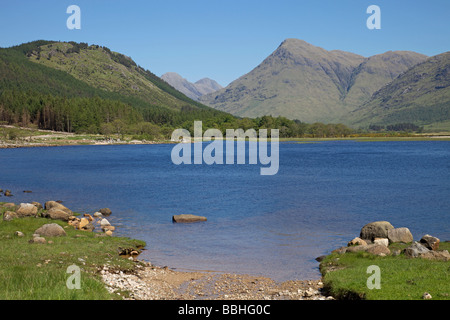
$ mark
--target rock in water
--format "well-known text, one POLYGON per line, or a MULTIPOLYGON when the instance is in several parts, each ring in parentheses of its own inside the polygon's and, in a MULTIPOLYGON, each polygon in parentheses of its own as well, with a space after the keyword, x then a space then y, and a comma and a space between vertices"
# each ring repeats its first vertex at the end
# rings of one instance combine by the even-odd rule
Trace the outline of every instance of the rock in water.
POLYGON ((409 243, 413 241, 413 237, 409 229, 405 227, 400 228, 390 229, 388 231, 388 238, 390 243, 394 243, 398 242, 409 243))
POLYGON ((42 237, 49 237, 62 236, 66 236, 66 233, 63 228, 59 225, 55 223, 50 223, 52 224, 46 224, 39 228, 34 232, 34 234, 38 234, 42 237))
POLYGON ((372 241, 376 238, 387 238, 388 236, 388 230, 390 229, 394 229, 394 228, 389 222, 385 221, 375 221, 377 222, 372 222, 368 224, 367 224, 361 229, 360 236, 361 239, 366 239, 372 241))
POLYGON ((202 216, 198 216, 190 214, 182 214, 178 215, 174 215, 172 218, 172 221, 178 223, 187 223, 194 222, 207 221, 207 218, 202 216))
POLYGON ((99 212, 104 216, 109 216, 113 213, 112 212, 109 208, 103 208, 98 211, 99 212))

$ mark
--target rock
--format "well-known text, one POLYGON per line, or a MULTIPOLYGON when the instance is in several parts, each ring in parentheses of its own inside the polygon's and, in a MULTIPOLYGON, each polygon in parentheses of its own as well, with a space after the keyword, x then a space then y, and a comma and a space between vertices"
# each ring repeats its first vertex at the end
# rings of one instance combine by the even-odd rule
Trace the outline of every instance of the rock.
POLYGON ((17 215, 20 217, 25 217, 36 216, 38 211, 37 207, 30 203, 21 203, 17 209, 16 210, 17 215))
POLYGON ((431 250, 438 250, 439 248, 440 240, 437 238, 427 234, 421 238, 419 242, 426 247, 431 250))
POLYGON ((92 232, 95 228, 95 226, 91 223, 90 222, 81 229, 83 230, 92 232))
POLYGON ((52 207, 52 208, 43 213, 43 217, 53 219, 51 220, 56 220, 69 221, 69 217, 72 215, 56 207, 52 207))
POLYGON ((321 255, 323 256, 320 256, 314 259, 318 262, 324 261, 323 260, 328 256, 324 255, 321 255))
POLYGON ((429 251, 430 250, 418 242, 416 240, 413 244, 403 250, 403 253, 408 257, 419 257, 419 255, 425 253, 429 251))
POLYGON ((382 256, 390 255, 390 250, 386 245, 382 244, 373 244, 375 245, 371 245, 366 251, 367 252, 375 255, 382 256))
POLYGON ((111 210, 108 208, 103 208, 98 211, 99 212, 104 216, 108 216, 112 214, 111 210))
POLYGON ((111 225, 107 219, 103 218, 100 222, 101 227, 111 226, 109 225, 111 225))
POLYGON ((30 203, 36 206, 38 210, 43 209, 43 207, 41 203, 37 202, 32 202, 30 203))
POLYGON ((40 244, 46 244, 46 239, 42 237, 35 237, 30 240, 29 241, 30 244, 35 244, 33 243, 40 244))
POLYGON ((390 229, 394 229, 394 228, 389 222, 385 221, 377 221, 365 225, 361 230, 360 234, 360 238, 364 240, 367 239, 371 241, 372 241, 376 238, 387 238, 388 236, 388 230, 390 229))
POLYGON ((4 193, 5 196, 12 196, 11 191, 9 190, 5 190, 4 193))
POLYGON ((81 229, 82 229, 90 223, 88 219, 86 218, 81 218, 79 224, 78 228, 81 229))
POLYGON ((348 241, 348 246, 359 245, 367 245, 367 242, 358 237, 355 238, 349 242, 348 241))
POLYGON ((99 212, 95 212, 93 215, 94 217, 99 218, 103 217, 103 215, 99 212))
POLYGON ((111 230, 107 230, 105 233, 106 235, 110 236, 114 235, 113 234, 111 230))
POLYGON ((47 201, 45 204, 45 209, 47 210, 51 210, 49 209, 55 208, 63 211, 69 214, 69 216, 73 215, 72 211, 60 203, 56 201, 47 201))
POLYGON ((91 222, 95 219, 89 214, 84 214, 83 216, 87 218, 89 221, 90 222, 91 222))
POLYGON ((432 299, 432 296, 427 292, 425 292, 422 296, 422 298, 426 300, 431 299, 432 299))
POLYGON ((332 253, 342 254, 346 252, 347 247, 341 247, 339 248, 338 248, 332 251, 332 253))
POLYGON ((20 237, 24 237, 24 235, 21 231, 17 231, 13 234, 16 236, 20 237))
POLYGON ((437 251, 432 250, 427 252, 419 254, 420 258, 431 260, 450 261, 450 255, 448 251, 447 250, 437 251))
POLYGON ((207 221, 207 218, 202 216, 198 216, 190 214, 182 214, 178 215, 174 215, 172 218, 172 221, 178 223, 189 223, 194 222, 207 221))
POLYGON ((398 242, 409 243, 413 241, 413 237, 409 229, 405 227, 400 228, 388 229, 388 238, 390 243, 396 243, 398 242))
POLYGON ((104 232, 108 231, 106 230, 115 231, 115 227, 113 226, 103 226, 101 227, 104 232))
POLYGON ((17 206, 13 203, 5 203, 1 206, 7 208, 11 208, 17 206))
POLYGON ((346 252, 358 252, 362 251, 370 253, 376 255, 381 255, 381 256, 390 254, 390 251, 386 246, 378 244, 369 244, 367 245, 363 245, 347 247, 345 251, 346 252))
POLYGON ((9 211, 5 211, 3 215, 3 220, 6 221, 10 221, 14 219, 19 218, 19 217, 16 212, 9 211))
POLYGON ((32 193, 32 191, 30 190, 25 190, 22 192, 27 193, 32 193))
POLYGON ((34 233, 34 234, 38 234, 42 237, 51 237, 62 236, 66 236, 66 233, 63 228, 59 225, 55 223, 50 223, 52 224, 46 224, 37 229, 34 233))
POLYGON ((373 242, 375 243, 373 244, 377 244, 382 245, 386 247, 388 247, 389 244, 389 240, 386 238, 375 238, 373 242))

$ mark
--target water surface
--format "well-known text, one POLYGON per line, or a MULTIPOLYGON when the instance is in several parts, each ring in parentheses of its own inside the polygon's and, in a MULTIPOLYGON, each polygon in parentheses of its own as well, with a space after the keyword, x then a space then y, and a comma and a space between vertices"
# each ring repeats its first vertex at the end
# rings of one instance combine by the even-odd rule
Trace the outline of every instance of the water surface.
POLYGON ((25 202, 55 200, 63 200, 65 205, 75 211, 92 213, 103 207, 109 207, 114 213, 107 219, 118 227, 116 234, 145 240, 148 246, 141 257, 157 265, 166 265, 181 270, 209 270, 266 275, 278 280, 319 278, 318 264, 315 258, 343 245, 357 235, 364 224, 379 220, 388 220, 396 227, 408 227, 416 239, 427 233, 450 241, 450 142, 439 141, 413 142, 368 142, 335 141, 312 144, 280 143, 280 169, 275 176, 260 176, 260 165, 173 165, 170 156, 173 145, 73 146, 63 147, 6 149, 0 150, 0 188, 13 190, 14 198, 1 197, 0 201, 25 202), (171 215, 186 213, 207 216, 208 222, 191 224, 172 224, 171 215), (32 190, 30 194, 21 191, 32 190))

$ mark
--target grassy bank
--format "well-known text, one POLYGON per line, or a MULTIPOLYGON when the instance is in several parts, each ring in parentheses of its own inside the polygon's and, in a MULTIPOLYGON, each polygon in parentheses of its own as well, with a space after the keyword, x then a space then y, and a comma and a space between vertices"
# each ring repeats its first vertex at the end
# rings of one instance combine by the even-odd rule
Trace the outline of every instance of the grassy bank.
MULTIPOLYGON (((395 256, 390 255, 384 257, 376 256, 366 252, 349 253, 342 254, 334 253, 322 260, 320 266, 324 285, 329 294, 339 299, 395 300, 420 300, 425 292, 430 293, 433 300, 450 300, 450 262, 430 260, 419 258, 408 258, 402 254, 395 256), (381 289, 368 289, 367 280, 373 273, 367 273, 367 268, 373 264, 380 268, 381 289)), ((392 244, 390 247, 391 251, 404 249, 408 244, 392 244)), ((439 250, 450 250, 450 242, 441 242, 439 250)))
MULTIPOLYGON (((135 248, 146 245, 144 242, 127 238, 110 237, 100 233, 77 230, 62 221, 30 217, 17 219, 10 221, 3 221, 1 216, 0 221, 0 299, 32 300, 36 299, 43 300, 75 299, 88 300, 116 299, 121 297, 109 293, 102 282, 98 269, 102 266, 107 264, 125 271, 134 269, 135 263, 119 255, 119 248, 135 248), (47 223, 57 223, 63 227, 67 235, 60 237, 48 237, 46 244, 29 243, 35 230, 47 223), (67 272, 67 268, 72 265, 77 265, 81 270, 81 289, 67 289, 66 282, 72 274, 67 272), (25 235, 22 237, 15 235, 16 230, 21 232, 25 235)), ((5 211, 11 208, 1 208, 0 217, 5 211)))

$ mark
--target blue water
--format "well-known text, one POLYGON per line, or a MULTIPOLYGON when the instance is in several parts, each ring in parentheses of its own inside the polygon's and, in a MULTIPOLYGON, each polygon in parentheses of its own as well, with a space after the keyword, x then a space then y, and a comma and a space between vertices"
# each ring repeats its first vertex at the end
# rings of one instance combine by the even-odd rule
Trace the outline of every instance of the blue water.
POLYGON ((116 234, 145 240, 148 246, 141 257, 157 265, 183 270, 207 270, 266 275, 278 280, 319 278, 318 264, 315 258, 343 245, 359 234, 361 227, 366 223, 379 220, 388 220, 396 227, 408 227, 416 240, 427 233, 438 237, 442 240, 450 240, 450 142, 367 142, 338 141, 312 144, 280 143, 280 165, 278 174, 271 176, 260 176, 260 165, 173 165, 170 156, 173 145, 80 146, 66 147, 7 149, 0 150, 0 187, 13 191, 13 198, 0 197, 0 201, 22 202, 60 200, 74 211, 93 213, 100 208, 109 207, 114 213, 107 219, 118 227, 116 234), (192 224, 174 224, 170 221, 173 214, 189 213, 208 217, 208 222, 192 224), (30 189, 33 193, 22 193, 30 189))

